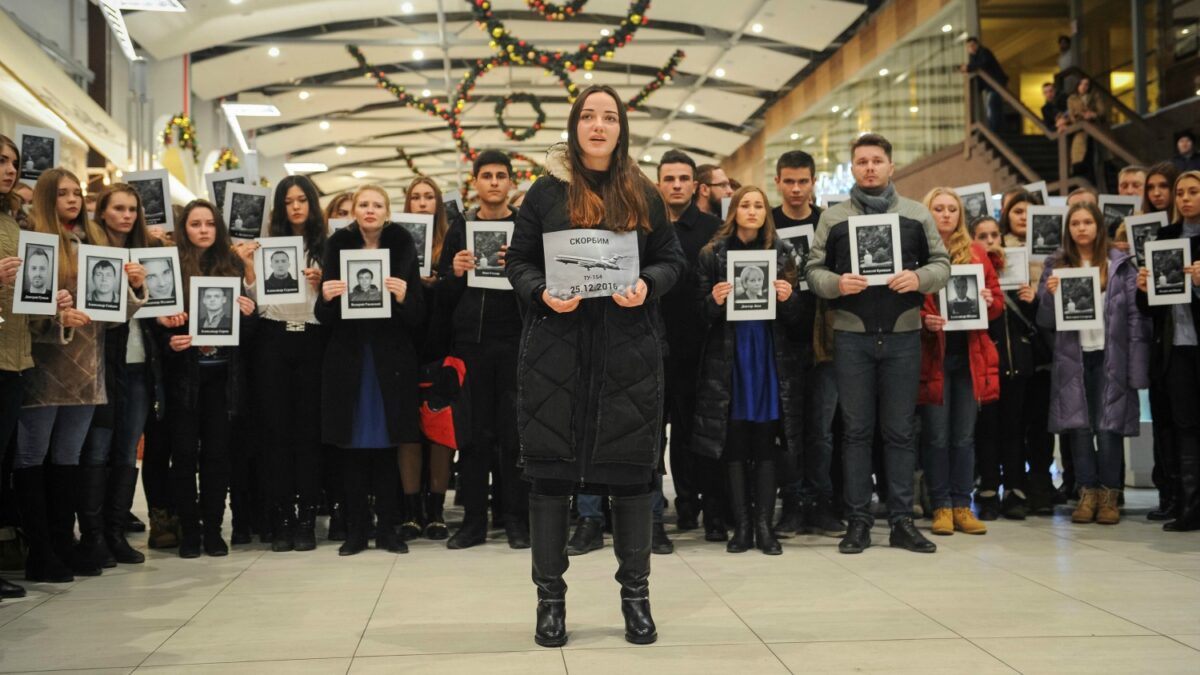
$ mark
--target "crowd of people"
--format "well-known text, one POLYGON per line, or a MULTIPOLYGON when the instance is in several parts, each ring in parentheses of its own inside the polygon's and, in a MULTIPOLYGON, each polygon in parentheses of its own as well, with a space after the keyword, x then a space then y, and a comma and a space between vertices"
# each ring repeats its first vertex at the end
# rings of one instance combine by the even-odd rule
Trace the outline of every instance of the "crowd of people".
MULTIPOLYGON (((432 271, 422 276, 412 234, 392 221, 388 191, 368 184, 321 207, 314 183, 299 175, 279 182, 262 236, 301 236, 309 303, 257 304, 253 241, 232 241, 219 207, 200 199, 181 208, 174 233, 147 228, 138 191, 118 182, 101 191, 89 220, 80 179, 61 167, 43 173, 26 201, 17 192, 18 147, 0 135, 0 447, 11 451, 2 490, 12 489, 28 551, 25 579, 58 584, 146 558, 126 537, 141 524, 131 511, 140 474, 149 514, 148 546, 189 558, 229 554, 223 525, 228 502, 235 548, 258 537, 275 552, 313 551, 320 531, 344 557, 374 548, 403 554, 414 539, 444 540, 451 550, 485 545, 494 526, 512 548, 531 548, 540 645, 564 644, 567 557, 595 551, 611 530, 628 640, 642 645, 657 638, 649 603, 650 555, 671 552, 662 479, 670 464, 677 531, 703 529, 704 540, 737 552, 783 553, 779 539, 806 532, 839 538, 838 551, 853 555, 870 547, 874 517, 887 518, 890 546, 927 554, 937 550, 913 518, 930 517, 932 535, 985 534, 990 520, 1048 514, 1074 500, 1073 522, 1115 524, 1121 519, 1124 438, 1139 434, 1138 389, 1150 389, 1159 507, 1148 515, 1169 532, 1200 530, 1199 388, 1200 262, 1184 268, 1194 284, 1190 303, 1153 307, 1123 228, 1110 230, 1091 190, 1071 194, 1061 250, 1030 266, 1026 284, 1001 291, 1006 247, 1023 247, 1038 196, 1017 188, 1004 193, 1000 212, 968 222, 960 195, 940 187, 916 201, 897 193, 890 142, 874 133, 853 141, 851 198, 824 210, 814 203, 815 161, 801 150, 786 152, 775 167, 778 206, 761 186, 738 186, 717 166, 700 166, 677 149, 663 154, 654 185, 629 156, 629 123, 616 91, 592 86, 571 106, 568 140, 550 150, 543 175, 515 200, 512 160, 499 151, 481 151, 472 164, 475 207, 459 215, 435 180, 417 177, 404 192, 404 212, 432 215, 432 271), (77 307, 75 250, 84 243, 129 248, 175 246, 184 288, 196 277, 240 277, 237 346, 194 346, 187 313, 115 323, 95 322, 77 307), (548 293, 543 235, 583 227, 637 236, 639 280, 609 297, 558 297, 548 293), (46 318, 11 313, 21 228, 59 238, 57 314, 46 318), (727 274, 731 253, 772 250, 778 278, 763 281, 778 309, 770 320, 727 321, 737 280, 727 274), (877 285, 854 270, 850 225, 857 216, 885 214, 898 219, 899 271, 877 285), (1102 329, 1059 331, 1053 307, 1064 268, 1099 268, 1102 329), (948 332, 938 297, 955 265, 980 265, 987 328, 948 332), (360 291, 361 280, 340 278, 344 251, 385 250, 390 272, 365 284, 390 302, 390 318, 344 318, 342 296, 360 291), (513 290, 475 287, 467 279, 479 263, 465 232, 467 222, 514 222, 512 240, 497 253, 513 290), (429 425, 429 389, 471 414, 449 441, 429 425), (803 224, 814 228, 807 254, 778 233, 803 224), (465 517, 452 533, 443 513, 452 485, 465 517), (1051 474, 1056 436, 1066 471, 1056 488, 1051 474), (328 222, 341 217, 354 222, 331 233, 328 222)), ((1122 172, 1122 192, 1144 196, 1143 211, 1168 214, 1158 239, 1189 238, 1193 261, 1200 261, 1200 173, 1165 164, 1122 172)), ((126 263, 130 318, 165 271, 126 263)), ((19 597, 25 590, 3 581, 0 597, 19 597)))

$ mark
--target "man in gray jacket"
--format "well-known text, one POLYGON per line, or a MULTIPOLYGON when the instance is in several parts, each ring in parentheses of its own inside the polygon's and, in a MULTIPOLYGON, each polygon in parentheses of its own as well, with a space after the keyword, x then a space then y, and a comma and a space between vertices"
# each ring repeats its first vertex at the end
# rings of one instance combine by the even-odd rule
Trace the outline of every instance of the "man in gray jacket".
POLYGON ((912 521, 913 481, 916 462, 913 430, 921 363, 920 312, 925 294, 936 293, 948 281, 951 261, 929 212, 922 204, 899 196, 891 180, 894 169, 891 144, 879 134, 864 134, 852 142, 852 171, 855 181, 850 200, 831 207, 822 214, 815 233, 805 276, 814 294, 829 300, 834 328, 834 365, 844 420, 844 492, 850 527, 838 547, 841 553, 859 553, 870 546, 872 450, 877 412, 884 442, 884 474, 891 531, 890 546, 931 554, 937 547, 918 532, 912 521), (888 279, 887 285, 868 285, 867 277, 853 273, 849 220, 852 216, 898 213, 900 225, 901 271, 888 279))

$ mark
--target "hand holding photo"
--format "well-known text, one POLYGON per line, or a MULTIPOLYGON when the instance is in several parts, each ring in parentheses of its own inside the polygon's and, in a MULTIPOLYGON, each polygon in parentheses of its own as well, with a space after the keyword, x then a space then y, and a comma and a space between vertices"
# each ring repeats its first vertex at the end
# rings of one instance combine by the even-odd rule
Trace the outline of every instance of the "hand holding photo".
POLYGON ((1054 296, 1057 331, 1074 331, 1103 329, 1103 309, 1101 303, 1101 295, 1099 269, 1094 267, 1084 268, 1063 268, 1054 270, 1053 274, 1060 279, 1059 287, 1054 296))
POLYGON ((988 326, 987 309, 980 290, 984 287, 984 270, 981 264, 951 265, 951 274, 947 284, 939 293, 939 312, 946 322, 943 327, 943 331, 986 330, 988 326))
POLYGON ((369 250, 342 250, 341 255, 341 279, 347 283, 347 291, 341 297, 342 319, 363 319, 390 318, 392 314, 392 303, 389 295, 386 291, 384 281, 391 274, 389 252, 385 249, 373 249, 369 250))
POLYGON ((727 255, 727 280, 733 284, 733 290, 725 303, 727 321, 765 320, 773 320, 776 316, 776 296, 774 282, 777 277, 777 261, 776 252, 772 249, 766 250, 752 250, 730 251, 727 255))
POLYGON ((637 233, 625 232, 619 233, 597 229, 571 229, 543 234, 543 242, 547 292, 553 297, 564 300, 577 296, 585 299, 610 296, 616 293, 624 294, 637 282, 640 272, 637 233))
POLYGON ((1168 225, 1168 215, 1164 212, 1156 212, 1156 213, 1132 216, 1125 219, 1127 238, 1131 245, 1138 268, 1147 266, 1144 249, 1146 243, 1156 240, 1160 229, 1168 225))
POLYGON ((1047 206, 1031 206, 1028 208, 1026 245, 1031 260, 1041 260, 1057 251, 1062 244, 1067 212, 1067 207, 1047 206))
POLYGON ((57 130, 27 126, 18 124, 15 128, 15 142, 20 149, 21 164, 18 168, 20 182, 33 186, 43 172, 60 165, 61 139, 57 130))
POLYGON ((134 314, 134 318, 141 319, 175 315, 184 312, 184 300, 177 247, 135 248, 129 251, 130 261, 140 263, 145 271, 145 285, 148 297, 144 305, 134 314))
POLYGON ((963 202, 965 221, 969 226, 978 219, 985 216, 992 217, 992 195, 990 183, 979 183, 953 189, 963 202))
POLYGON ((1186 304, 1191 302, 1193 294, 1192 277, 1183 270, 1192 264, 1190 244, 1189 239, 1173 239, 1161 241, 1152 241, 1145 244, 1146 265, 1149 275, 1147 282, 1147 302, 1152 306, 1186 304))
POLYGON ((192 346, 237 346, 240 338, 240 311, 237 300, 240 295, 242 281, 241 277, 204 277, 199 276, 190 278, 189 317, 189 335, 193 336, 192 346))
POLYGON ((1029 273, 1029 256, 1027 248, 1015 247, 1004 248, 1005 262, 1004 268, 997 271, 1001 290, 1015 290, 1030 284, 1029 273))
POLYGON ((468 286, 501 290, 512 290, 511 284, 507 279, 501 256, 501 248, 508 245, 512 237, 514 226, 512 222, 470 221, 466 223, 467 244, 475 259, 475 268, 468 271, 468 286))
POLYGON ((431 274, 433 261, 432 260, 433 228, 434 216, 430 214, 417 214, 401 212, 392 212, 390 221, 405 228, 412 236, 417 255, 417 262, 420 276, 427 277, 431 274))
POLYGON ((254 239, 258 238, 266 221, 267 207, 270 191, 266 188, 235 183, 228 183, 225 190, 225 200, 223 212, 231 237, 237 239, 254 239))
POLYGON ((18 251, 22 261, 20 271, 16 277, 14 289, 12 312, 18 314, 54 316, 57 312, 58 273, 59 239, 56 235, 21 230, 18 236, 18 251))
POLYGON ((128 259, 128 250, 124 249, 80 244, 78 248, 78 270, 77 307, 94 321, 124 322, 128 319, 126 313, 128 281, 124 266, 128 259))
POLYGON ((850 216, 849 221, 849 231, 852 273, 867 277, 869 286, 887 285, 890 278, 901 271, 901 257, 899 215, 895 214, 850 216))
POLYGON ((1121 223, 1135 214, 1140 207, 1142 199, 1140 196, 1131 196, 1104 194, 1099 196, 1098 205, 1103 215, 1108 234, 1111 238, 1116 232, 1121 223))
POLYGON ((254 253, 257 299, 257 305, 278 305, 304 303, 309 299, 306 290, 307 284, 302 283, 304 262, 304 242, 301 236, 261 238, 257 240, 259 246, 254 253))
POLYGON ((810 224, 777 229, 777 237, 789 243, 792 247, 792 261, 798 276, 798 289, 806 292, 809 288, 806 278, 806 266, 814 231, 814 226, 810 224))
POLYGON ((174 223, 170 197, 170 178, 166 169, 127 173, 123 175, 123 180, 137 191, 140 196, 147 226, 160 226, 166 231, 173 231, 174 223))

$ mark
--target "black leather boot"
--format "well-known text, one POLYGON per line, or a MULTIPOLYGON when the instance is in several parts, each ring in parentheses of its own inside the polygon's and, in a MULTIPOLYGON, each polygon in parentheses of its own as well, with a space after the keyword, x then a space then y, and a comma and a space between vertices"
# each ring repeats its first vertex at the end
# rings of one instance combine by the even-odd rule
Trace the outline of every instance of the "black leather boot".
POLYGON ((776 486, 775 463, 771 461, 760 461, 755 463, 755 518, 754 523, 756 546, 762 553, 769 555, 780 555, 782 551, 781 545, 775 536, 772 527, 774 517, 776 494, 776 486))
POLYGON ((566 644, 568 637, 565 625, 565 596, 567 587, 563 577, 568 567, 567 544, 570 510, 570 497, 547 496, 531 493, 529 497, 530 531, 532 567, 532 579, 537 589, 538 602, 536 612, 535 642, 542 647, 560 647, 566 644))
POLYGON ((294 551, 310 551, 316 549, 315 521, 317 508, 314 504, 302 502, 298 507, 296 525, 294 531, 294 551))
POLYGON ((13 480, 20 507, 22 530, 28 542, 29 548, 26 560, 25 579, 32 582, 67 583, 75 581, 69 566, 59 558, 53 547, 49 527, 45 469, 42 465, 13 470, 13 480))
POLYGON ((604 545, 604 522, 602 518, 588 517, 583 517, 578 519, 574 533, 568 543, 567 552, 569 556, 582 555, 592 551, 601 549, 604 545))
POLYGON ((79 492, 77 496, 80 539, 77 549, 77 555, 89 564, 105 568, 111 568, 117 566, 117 561, 109 550, 105 540, 104 511, 105 497, 109 471, 103 466, 81 466, 77 468, 79 492))
POLYGON ((289 552, 295 550, 294 531, 296 520, 295 507, 291 502, 275 504, 273 509, 272 524, 273 538, 270 549, 274 552, 289 552))
POLYGON ((727 552, 738 553, 747 551, 753 547, 753 532, 751 523, 750 508, 747 492, 745 469, 745 463, 739 461, 725 463, 728 497, 734 520, 734 533, 727 543, 727 552))
POLYGON ((104 512, 104 539, 109 551, 118 563, 127 564, 140 564, 145 562, 145 555, 131 547, 127 539, 129 510, 132 505, 137 486, 139 472, 136 466, 120 466, 109 469, 104 512))
POLYGON ((202 552, 202 530, 198 514, 184 512, 180 517, 181 534, 179 539, 178 553, 181 558, 188 559, 200 558, 202 552))
POLYGON ((720 491, 711 488, 703 494, 703 524, 705 532, 704 539, 709 542, 724 542, 728 539, 728 535, 723 514, 724 505, 719 497, 720 491))
POLYGON ((344 505, 338 502, 332 502, 329 507, 329 517, 327 533, 327 539, 330 541, 344 541, 347 535, 344 505))
POLYGON ((527 514, 508 513, 505 517, 505 532, 509 547, 513 549, 530 549, 528 518, 527 514))
POLYGON ((345 514, 346 532, 345 539, 339 548, 339 556, 348 556, 355 555, 363 551, 368 547, 369 537, 370 511, 368 507, 366 493, 368 488, 366 484, 360 484, 351 489, 348 477, 345 499, 342 505, 345 514))
POLYGON ((1191 442, 1177 444, 1179 467, 1179 477, 1177 499, 1178 517, 1164 524, 1163 531, 1182 532, 1200 530, 1200 454, 1191 442))
POLYGON ((613 497, 611 501, 613 528, 613 546, 618 562, 618 570, 615 577, 621 586, 622 611, 625 623, 625 639, 632 644, 644 645, 654 643, 658 638, 650 607, 648 579, 650 574, 650 566, 653 520, 652 507, 656 494, 648 493, 631 497, 613 497))
POLYGON ((401 523, 400 534, 401 539, 406 542, 419 538, 422 534, 424 526, 424 506, 421 494, 403 494, 406 516, 406 520, 401 523))
POLYGON ((48 510, 51 540, 58 557, 71 567, 76 576, 99 576, 102 572, 101 564, 85 557, 78 552, 74 535, 76 514, 82 493, 79 467, 75 465, 56 465, 52 464, 47 467, 47 481, 49 489, 48 502, 48 510))
POLYGON ((431 540, 446 540, 449 535, 444 518, 444 508, 445 494, 429 492, 425 496, 425 511, 427 519, 427 523, 424 528, 424 537, 431 540))
POLYGON ((453 550, 465 549, 486 543, 488 533, 486 511, 482 513, 469 513, 465 515, 462 525, 447 542, 447 548, 453 550))

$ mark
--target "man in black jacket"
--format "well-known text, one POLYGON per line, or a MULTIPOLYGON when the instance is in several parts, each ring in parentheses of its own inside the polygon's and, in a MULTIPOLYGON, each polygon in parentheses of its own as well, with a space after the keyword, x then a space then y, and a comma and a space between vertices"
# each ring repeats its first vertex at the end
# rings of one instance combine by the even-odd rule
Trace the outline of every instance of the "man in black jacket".
MULTIPOLYGON (((456 229, 447 235, 445 246, 457 247, 449 293, 456 304, 453 313, 454 346, 467 367, 467 389, 471 404, 471 446, 460 453, 458 489, 461 493, 465 514, 463 525, 446 543, 449 549, 462 549, 485 543, 487 535, 488 472, 499 478, 507 539, 511 548, 528 548, 528 484, 521 478, 518 466, 519 444, 516 425, 516 375, 522 320, 513 291, 467 287, 466 273, 478 264, 465 239, 465 233, 456 229)), ((511 160, 504 152, 489 150, 480 153, 472 166, 480 206, 466 213, 465 221, 511 222, 517 215, 508 207, 508 197, 513 188, 511 160)), ((502 266, 507 247, 502 245, 498 258, 502 266)))
MULTIPOLYGON (((992 52, 981 44, 977 37, 972 36, 967 39, 966 45, 969 55, 969 60, 962 68, 963 72, 982 72, 987 74, 1001 87, 1007 86, 1008 77, 992 52)), ((986 100, 987 122, 989 128, 995 132, 1002 131, 1002 118, 1003 112, 1002 101, 998 92, 989 85, 983 83, 981 87, 986 100)))

